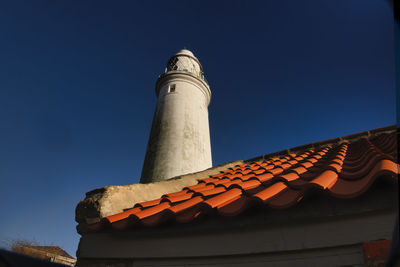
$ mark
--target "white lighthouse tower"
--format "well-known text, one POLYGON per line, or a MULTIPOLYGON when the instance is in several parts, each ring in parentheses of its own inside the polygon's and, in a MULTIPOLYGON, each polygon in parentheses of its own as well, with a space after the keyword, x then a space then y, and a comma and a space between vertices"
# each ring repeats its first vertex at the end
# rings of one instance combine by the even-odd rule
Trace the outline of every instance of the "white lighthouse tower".
POLYGON ((201 64, 191 51, 183 49, 170 58, 164 74, 160 75, 156 83, 156 94, 158 99, 147 149, 140 182, 145 183, 159 181, 185 174, 203 170, 212 167, 211 151, 208 114, 208 107, 211 97, 211 92, 208 84, 205 80, 201 64))

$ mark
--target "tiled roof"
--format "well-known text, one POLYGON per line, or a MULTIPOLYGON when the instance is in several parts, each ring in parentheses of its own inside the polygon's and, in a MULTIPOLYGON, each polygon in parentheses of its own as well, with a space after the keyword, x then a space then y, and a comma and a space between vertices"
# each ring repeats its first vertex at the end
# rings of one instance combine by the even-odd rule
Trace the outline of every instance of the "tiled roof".
POLYGON ((398 166, 396 162, 397 142, 395 133, 383 133, 373 136, 360 138, 355 141, 345 140, 318 148, 310 148, 298 154, 291 153, 281 156, 250 161, 225 170, 218 174, 199 180, 198 184, 187 187, 180 191, 164 195, 155 200, 138 203, 124 212, 103 218, 100 222, 88 225, 88 231, 96 231, 108 228, 122 230, 142 226, 156 226, 168 221, 187 223, 206 215, 213 216, 235 216, 255 205, 266 205, 275 209, 284 209, 292 206, 302 200, 304 196, 313 190, 319 190, 334 197, 351 199, 360 195, 369 189, 376 179, 384 178, 393 180, 397 180, 398 166))

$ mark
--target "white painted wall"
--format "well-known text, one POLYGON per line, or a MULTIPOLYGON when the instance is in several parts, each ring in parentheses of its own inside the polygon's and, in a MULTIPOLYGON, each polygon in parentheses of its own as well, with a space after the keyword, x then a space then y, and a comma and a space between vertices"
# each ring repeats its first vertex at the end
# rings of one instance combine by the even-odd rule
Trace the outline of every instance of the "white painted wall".
MULTIPOLYGON (((207 83, 197 76, 199 72, 193 73, 181 70, 172 70, 160 77, 155 88, 158 94, 158 100, 155 112, 144 164, 142 172, 141 183, 153 182, 162 180, 185 174, 200 171, 212 167, 210 136, 209 131, 208 106, 210 101, 211 93, 207 83), (168 92, 170 85, 175 85, 175 92, 168 92)), ((186 55, 183 59, 187 60, 186 55)))

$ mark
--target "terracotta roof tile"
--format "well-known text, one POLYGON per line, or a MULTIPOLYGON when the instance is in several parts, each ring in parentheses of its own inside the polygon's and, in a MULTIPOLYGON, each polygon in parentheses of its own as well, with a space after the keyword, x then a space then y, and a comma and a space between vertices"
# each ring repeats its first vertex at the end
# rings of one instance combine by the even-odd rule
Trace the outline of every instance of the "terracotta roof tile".
POLYGON ((219 214, 223 215, 224 216, 235 216, 239 214, 250 207, 250 206, 254 205, 252 199, 246 196, 242 195, 241 196, 237 198, 229 203, 221 207, 217 208, 219 214))
POLYGON ((260 200, 265 203, 267 201, 281 192, 288 187, 282 182, 278 182, 274 184, 261 191, 254 195, 254 197, 260 200))
POLYGON ((246 180, 248 181, 238 183, 231 186, 233 188, 237 188, 241 189, 246 190, 252 189, 261 185, 261 182, 259 180, 255 179, 256 180, 246 180))
POLYGON ((323 189, 330 188, 335 184, 338 178, 338 174, 335 172, 330 170, 326 170, 309 183, 312 184, 316 184, 322 187, 323 189))
POLYGON ((110 216, 107 217, 107 220, 111 223, 124 219, 130 216, 131 215, 135 214, 142 210, 140 207, 136 207, 136 208, 131 209, 122 213, 117 214, 110 216))
POLYGON ((184 190, 178 192, 172 193, 167 194, 162 196, 163 197, 171 197, 183 195, 189 192, 189 191, 188 189, 184 189, 184 190))
POLYGON ((271 199, 268 204, 270 207, 278 209, 282 209, 287 208, 295 204, 301 200, 303 196, 303 191, 289 188, 287 188, 287 189, 281 192, 278 197, 271 199))
POLYGON ((208 190, 216 188, 215 187, 215 185, 213 184, 208 184, 205 186, 203 186, 199 188, 190 188, 191 191, 199 193, 199 192, 208 191, 208 190))
POLYGON ((160 203, 162 199, 163 198, 160 198, 155 200, 143 202, 135 204, 135 207, 139 207, 144 208, 154 206, 160 203))
POLYGON ((194 206, 200 203, 204 200, 201 196, 196 196, 192 198, 175 206, 168 208, 172 213, 177 214, 194 206))
POLYGON ((241 196, 242 192, 242 190, 237 188, 233 188, 209 199, 203 202, 203 203, 211 208, 221 207, 226 205, 237 199, 241 196))
POLYGON ((266 170, 265 169, 261 167, 261 168, 255 171, 254 170, 254 174, 258 175, 266 172, 266 170))
POLYGON ((226 191, 226 188, 222 186, 220 186, 204 191, 198 192, 194 195, 197 196, 199 195, 205 197, 215 195, 226 191))
POLYGON ((284 179, 286 180, 284 181, 292 181, 297 179, 301 177, 296 173, 294 172, 290 172, 290 173, 279 176, 284 179))
POLYGON ((160 201, 162 202, 169 201, 167 202, 173 203, 180 202, 189 199, 193 196, 194 193, 192 192, 186 192, 188 193, 173 196, 169 196, 165 197, 160 201))
POLYGON ((275 176, 272 173, 268 172, 267 173, 256 176, 257 179, 261 182, 265 182, 270 180, 275 176))
POLYGON ((131 209, 105 218, 99 223, 95 223, 88 226, 90 231, 97 231, 110 226, 114 229, 124 230, 139 224, 146 226, 153 226, 169 220, 185 223, 195 220, 205 215, 235 216, 254 205, 267 205, 272 208, 281 209, 290 207, 301 201, 311 188, 318 190, 337 198, 354 198, 368 190, 377 178, 396 180, 399 168, 395 161, 397 144, 395 134, 384 133, 367 138, 363 137, 355 141, 350 142, 341 140, 341 144, 333 144, 321 148, 308 146, 308 150, 297 154, 289 153, 280 157, 274 157, 241 164, 217 174, 199 180, 198 184, 187 187, 178 192, 167 194, 155 200, 138 203, 131 209))

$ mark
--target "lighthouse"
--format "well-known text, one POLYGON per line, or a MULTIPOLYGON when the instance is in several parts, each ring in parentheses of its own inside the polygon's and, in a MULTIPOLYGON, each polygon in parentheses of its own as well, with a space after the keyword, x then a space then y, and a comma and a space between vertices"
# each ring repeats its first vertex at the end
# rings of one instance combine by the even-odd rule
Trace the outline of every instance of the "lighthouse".
POLYGON ((201 64, 191 51, 183 49, 171 57, 168 62, 165 71, 157 80, 155 89, 157 98, 157 104, 154 115, 140 182, 147 183, 159 181, 185 174, 200 171, 212 167, 208 112, 211 96, 210 88, 205 78, 201 64))

